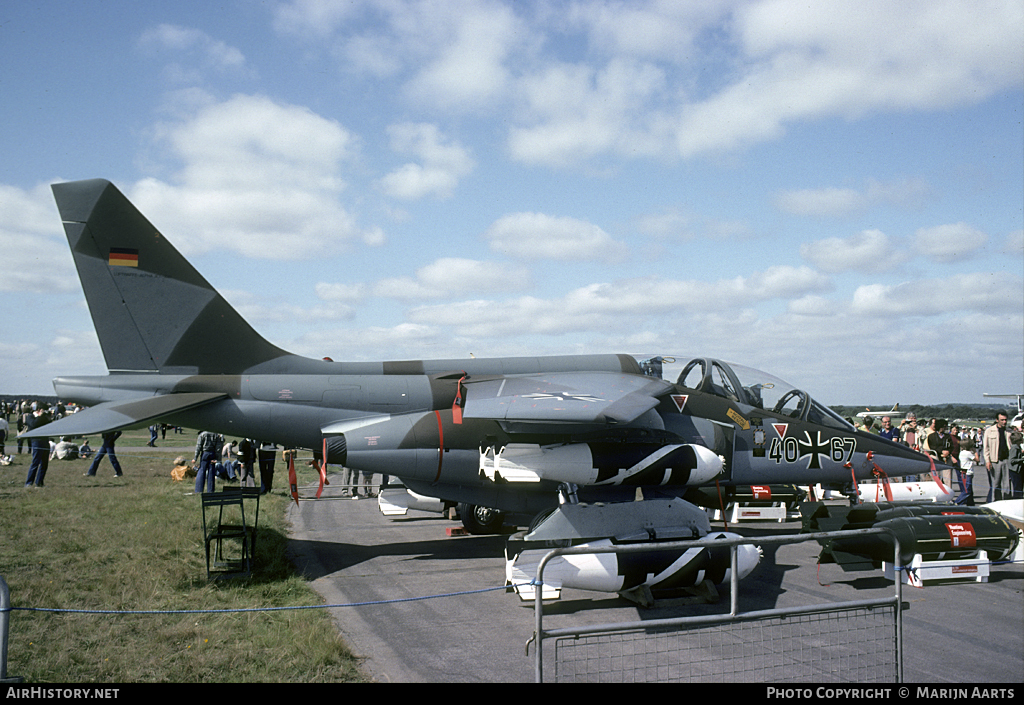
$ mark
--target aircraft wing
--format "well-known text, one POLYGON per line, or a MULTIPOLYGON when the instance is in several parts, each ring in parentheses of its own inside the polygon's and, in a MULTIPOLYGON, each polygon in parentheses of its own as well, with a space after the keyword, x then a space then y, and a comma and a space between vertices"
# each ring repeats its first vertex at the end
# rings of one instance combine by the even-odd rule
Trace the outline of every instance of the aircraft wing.
POLYGON ((477 381, 466 380, 466 401, 463 412, 464 418, 487 419, 517 423, 572 424, 628 424, 658 405, 660 397, 673 388, 672 384, 660 379, 627 374, 592 372, 568 372, 507 377, 477 381))
POLYGON ((52 437, 92 435, 132 427, 141 427, 172 413, 194 408, 228 396, 222 392, 203 393, 176 393, 135 399, 101 403, 79 412, 64 417, 32 431, 20 434, 18 438, 52 437))

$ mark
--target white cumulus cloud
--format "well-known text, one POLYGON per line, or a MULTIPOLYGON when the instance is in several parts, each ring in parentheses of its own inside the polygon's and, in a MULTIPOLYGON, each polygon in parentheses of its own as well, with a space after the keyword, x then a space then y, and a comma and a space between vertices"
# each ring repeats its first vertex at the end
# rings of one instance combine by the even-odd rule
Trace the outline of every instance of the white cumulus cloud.
POLYGON ((782 211, 797 215, 818 216, 841 216, 861 211, 876 203, 888 203, 906 206, 918 205, 930 189, 921 179, 908 179, 901 181, 887 183, 870 179, 863 189, 828 187, 816 189, 799 189, 780 192, 775 197, 776 206, 782 211))
POLYGON ((178 60, 171 62, 165 70, 166 74, 179 83, 192 83, 202 80, 203 71, 210 69, 220 73, 229 72, 249 72, 245 56, 239 49, 220 40, 215 39, 202 30, 194 28, 165 23, 144 31, 140 37, 138 43, 142 50, 149 55, 156 55, 167 52, 174 55, 178 60))
POLYGON ((627 249, 624 244, 615 240, 597 225, 570 217, 557 217, 539 213, 528 212, 505 215, 489 227, 484 237, 490 242, 491 249, 509 256, 525 259, 539 259, 617 262, 627 255, 627 249))
POLYGON ((380 184, 385 193, 396 198, 411 200, 433 194, 441 198, 450 197, 461 178, 470 173, 475 165, 468 151, 457 143, 446 141, 436 126, 431 124, 402 123, 388 127, 392 149, 397 153, 414 155, 420 162, 406 164, 382 178, 380 184))
POLYGON ((341 168, 355 155, 355 138, 346 128, 303 107, 278 103, 264 96, 237 95, 227 100, 202 106, 178 121, 162 124, 155 130, 156 140, 182 165, 171 182, 148 177, 131 188, 130 199, 158 226, 174 233, 174 241, 186 252, 201 252, 219 248, 241 252, 253 257, 299 259, 327 251, 339 251, 358 238, 372 244, 383 240, 380 231, 360 232, 354 217, 338 201, 345 186, 341 168))
POLYGON ((828 238, 801 245, 800 253, 803 258, 822 271, 832 273, 847 271, 870 272, 879 272, 889 270, 916 253, 907 251, 907 246, 896 239, 888 236, 880 230, 873 229, 863 231, 848 238, 828 238))
POLYGON ((963 222, 919 229, 915 233, 916 250, 922 255, 935 262, 953 262, 968 259, 987 242, 988 238, 986 234, 963 222))
POLYGON ((4 254, 3 272, 0 276, 0 291, 16 291, 25 290, 37 293, 58 291, 72 291, 78 288, 78 281, 49 185, 40 184, 29 192, 17 187, 0 184, 0 249, 4 254))
POLYGON ((373 296, 408 300, 419 300, 446 297, 459 294, 516 291, 528 288, 532 282, 529 271, 522 267, 491 261, 483 261, 461 258, 441 258, 418 269, 414 277, 389 278, 379 281, 373 288, 373 296))
POLYGON ((978 313, 1019 315, 1024 281, 1020 278, 1004 273, 966 273, 940 279, 916 280, 895 285, 875 284, 859 286, 853 296, 851 309, 854 313, 882 317, 907 316, 935 316, 953 313, 978 313))

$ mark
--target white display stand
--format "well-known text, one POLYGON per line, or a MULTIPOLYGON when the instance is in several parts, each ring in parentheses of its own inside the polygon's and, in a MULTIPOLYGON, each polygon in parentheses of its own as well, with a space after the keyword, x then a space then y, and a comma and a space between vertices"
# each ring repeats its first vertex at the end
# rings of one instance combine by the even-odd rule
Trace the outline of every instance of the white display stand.
MULTIPOLYGON (((980 550, 977 558, 929 561, 925 561, 920 554, 916 554, 908 567, 901 571, 901 579, 903 583, 916 587, 924 587, 924 582, 931 580, 969 580, 981 583, 988 582, 991 564, 986 551, 980 550)), ((883 572, 886 578, 893 579, 894 566, 888 562, 883 562, 883 572)))
MULTIPOLYGON (((731 523, 737 523, 745 521, 758 521, 765 520, 781 522, 787 521, 788 515, 786 504, 782 502, 776 502, 769 505, 755 505, 738 502, 727 505, 726 513, 730 517, 726 520, 731 523)), ((722 512, 719 508, 709 511, 711 521, 722 521, 722 512)))

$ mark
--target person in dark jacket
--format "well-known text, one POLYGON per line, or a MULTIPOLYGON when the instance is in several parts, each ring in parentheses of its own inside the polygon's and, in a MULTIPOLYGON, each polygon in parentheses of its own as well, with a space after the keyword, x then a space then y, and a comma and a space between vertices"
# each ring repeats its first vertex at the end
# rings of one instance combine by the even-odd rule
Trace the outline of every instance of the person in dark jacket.
MULTIPOLYGON (((24 487, 44 487, 44 480, 48 465, 50 450, 49 437, 31 438, 29 441, 32 459, 24 487)), ((26 423, 26 430, 31 431, 51 422, 47 404, 37 404, 26 423)))
POLYGON ((257 450, 255 442, 252 439, 244 438, 238 442, 238 456, 241 468, 239 477, 241 486, 248 487, 255 487, 255 466, 257 450))
POLYGON ((215 466, 219 459, 223 444, 223 438, 217 433, 203 431, 198 434, 194 460, 198 462, 195 486, 195 490, 197 494, 204 492, 204 483, 208 492, 212 493, 215 488, 215 466))
POLYGON ((260 441, 257 447, 257 454, 260 473, 261 485, 261 494, 266 494, 272 490, 276 453, 278 448, 276 444, 272 442, 260 441))

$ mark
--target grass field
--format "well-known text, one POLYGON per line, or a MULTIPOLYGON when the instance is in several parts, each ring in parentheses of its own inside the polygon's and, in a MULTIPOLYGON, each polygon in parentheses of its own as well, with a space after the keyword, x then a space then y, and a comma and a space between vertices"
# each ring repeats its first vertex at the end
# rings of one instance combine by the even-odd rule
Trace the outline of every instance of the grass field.
MULTIPOLYGON (((125 477, 115 478, 109 460, 103 460, 96 477, 83 477, 92 460, 50 461, 44 488, 24 488, 30 455, 15 455, 15 464, 0 468, 0 573, 8 584, 14 608, 60 608, 82 610, 179 610, 258 608, 323 604, 321 598, 296 574, 286 558, 287 528, 285 521, 287 474, 279 457, 275 477, 278 488, 261 500, 255 571, 250 578, 207 582, 199 497, 192 495, 193 480, 173 484, 169 476, 175 455, 184 455, 191 461, 195 433, 169 434, 157 450, 143 448, 150 436, 145 430, 125 432, 116 447, 125 477)), ((341 641, 326 610, 161 615, 52 613, 18 610, 11 612, 8 673, 32 683, 231 682, 340 682, 365 680, 357 661, 341 641)), ((315 473, 303 463, 296 463, 300 484, 315 480, 315 473)), ((17 447, 8 440, 8 454, 17 447)), ((95 449, 100 439, 90 438, 95 449)))

